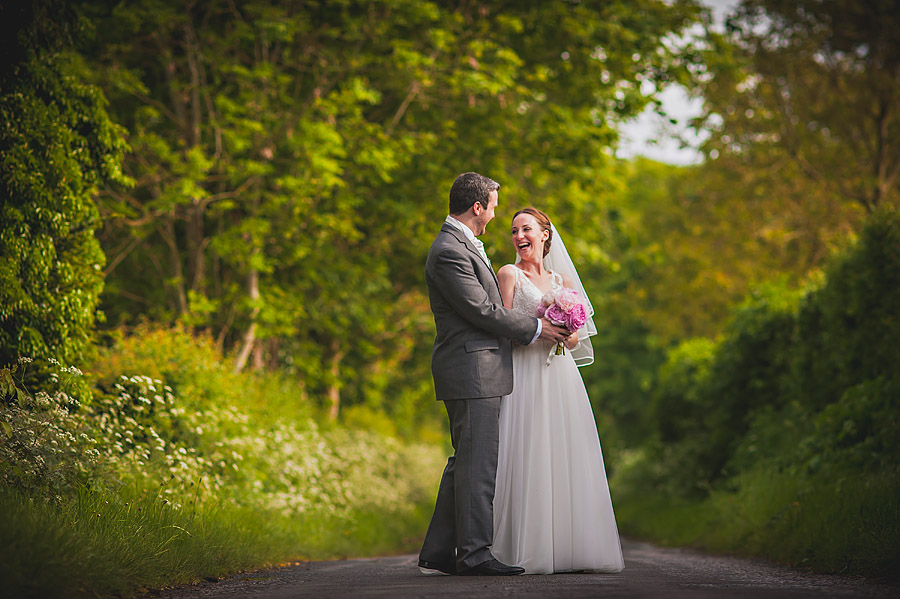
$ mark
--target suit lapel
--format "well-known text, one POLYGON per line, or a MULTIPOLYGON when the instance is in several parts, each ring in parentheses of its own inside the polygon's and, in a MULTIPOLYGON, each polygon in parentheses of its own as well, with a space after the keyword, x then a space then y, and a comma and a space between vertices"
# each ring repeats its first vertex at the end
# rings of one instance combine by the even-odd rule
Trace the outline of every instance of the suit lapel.
POLYGON ((444 223, 441 229, 443 231, 451 234, 471 252, 476 255, 480 264, 491 273, 498 291, 499 293, 499 282, 493 269, 493 268, 486 264, 480 253, 463 232, 450 224, 444 223))

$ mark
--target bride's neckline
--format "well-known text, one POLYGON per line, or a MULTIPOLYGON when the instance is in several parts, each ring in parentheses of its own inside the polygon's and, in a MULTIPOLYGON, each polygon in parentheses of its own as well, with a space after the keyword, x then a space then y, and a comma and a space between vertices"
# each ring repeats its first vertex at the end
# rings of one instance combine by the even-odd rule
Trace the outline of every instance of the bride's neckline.
POLYGON ((519 271, 526 281, 528 281, 533 287, 539 291, 542 295, 554 289, 556 285, 556 277, 554 272, 549 270, 545 271, 550 275, 550 284, 549 288, 545 291, 543 290, 533 281, 531 279, 525 271, 517 265, 513 264, 517 271, 519 271))

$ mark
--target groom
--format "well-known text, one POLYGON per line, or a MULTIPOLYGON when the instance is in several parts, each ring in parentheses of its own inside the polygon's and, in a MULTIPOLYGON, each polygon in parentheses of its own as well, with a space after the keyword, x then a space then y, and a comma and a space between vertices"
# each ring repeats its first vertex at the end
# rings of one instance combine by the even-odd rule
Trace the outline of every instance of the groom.
POLYGON ((513 386, 511 340, 527 346, 539 338, 557 342, 569 335, 563 327, 503 307, 497 280, 478 235, 483 234, 497 207, 499 183, 471 171, 458 176, 450 189, 449 213, 428 254, 425 270, 427 288, 436 328, 432 360, 432 371, 437 399, 444 402, 449 418, 452 445, 455 451, 444 470, 433 515, 419 558, 419 569, 462 575, 512 575, 524 573, 523 569, 502 564, 489 552, 493 539, 493 502, 498 455, 500 397, 511 393, 513 386))

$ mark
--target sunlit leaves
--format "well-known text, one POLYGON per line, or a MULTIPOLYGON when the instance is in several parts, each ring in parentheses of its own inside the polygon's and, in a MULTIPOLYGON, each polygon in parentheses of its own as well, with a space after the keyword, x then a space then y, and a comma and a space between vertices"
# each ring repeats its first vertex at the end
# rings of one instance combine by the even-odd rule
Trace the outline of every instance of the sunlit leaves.
POLYGON ((100 223, 93 197, 98 185, 106 180, 125 183, 118 166, 124 147, 120 130, 108 119, 102 94, 68 74, 79 67, 73 57, 64 53, 48 54, 37 51, 29 61, 18 66, 14 82, 0 94, 0 142, 4 150, 0 176, 0 222, 0 343, 0 363, 12 363, 17 356, 57 357, 70 362, 83 359, 96 314, 98 296, 102 287, 104 256, 93 233, 100 223))
MULTIPOLYGON (((113 98, 113 113, 130 128, 133 151, 125 165, 138 184, 129 194, 112 191, 102 204, 108 221, 104 241, 119 265, 112 273, 108 306, 113 322, 127 322, 142 312, 160 320, 173 315, 220 333, 224 346, 236 348, 253 325, 256 346, 269 365, 301 370, 311 392, 323 393, 339 381, 349 401, 376 405, 423 391, 410 380, 426 379, 432 330, 427 304, 421 297, 421 262, 446 210, 446 190, 458 172, 478 169, 504 185, 499 223, 521 205, 538 204, 571 234, 573 254, 580 260, 610 262, 603 249, 603 207, 622 184, 611 164, 616 120, 639 112, 648 100, 639 93, 641 79, 662 84, 677 77, 679 50, 662 42, 699 17, 696 6, 644 0, 636 7, 596 2, 566 3, 525 2, 503 8, 434 2, 208 3, 176 15, 174 3, 147 1, 107 13, 97 4, 98 42, 91 59, 113 98), (346 377, 373 377, 379 384, 346 383, 346 377), (331 375, 331 360, 339 359, 342 376, 331 375), (135 274, 150 271, 157 285, 135 274), (410 376, 388 378, 406 367, 410 376)), ((488 233, 489 250, 502 262, 509 251, 505 223, 488 233)))

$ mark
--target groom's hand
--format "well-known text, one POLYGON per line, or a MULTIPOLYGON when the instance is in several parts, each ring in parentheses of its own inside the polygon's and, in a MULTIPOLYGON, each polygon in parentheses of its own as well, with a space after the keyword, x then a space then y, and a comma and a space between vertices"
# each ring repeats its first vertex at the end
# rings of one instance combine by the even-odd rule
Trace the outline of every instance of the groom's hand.
POLYGON ((541 318, 542 328, 539 338, 545 340, 559 343, 563 341, 572 333, 562 326, 554 324, 545 318, 541 318))

